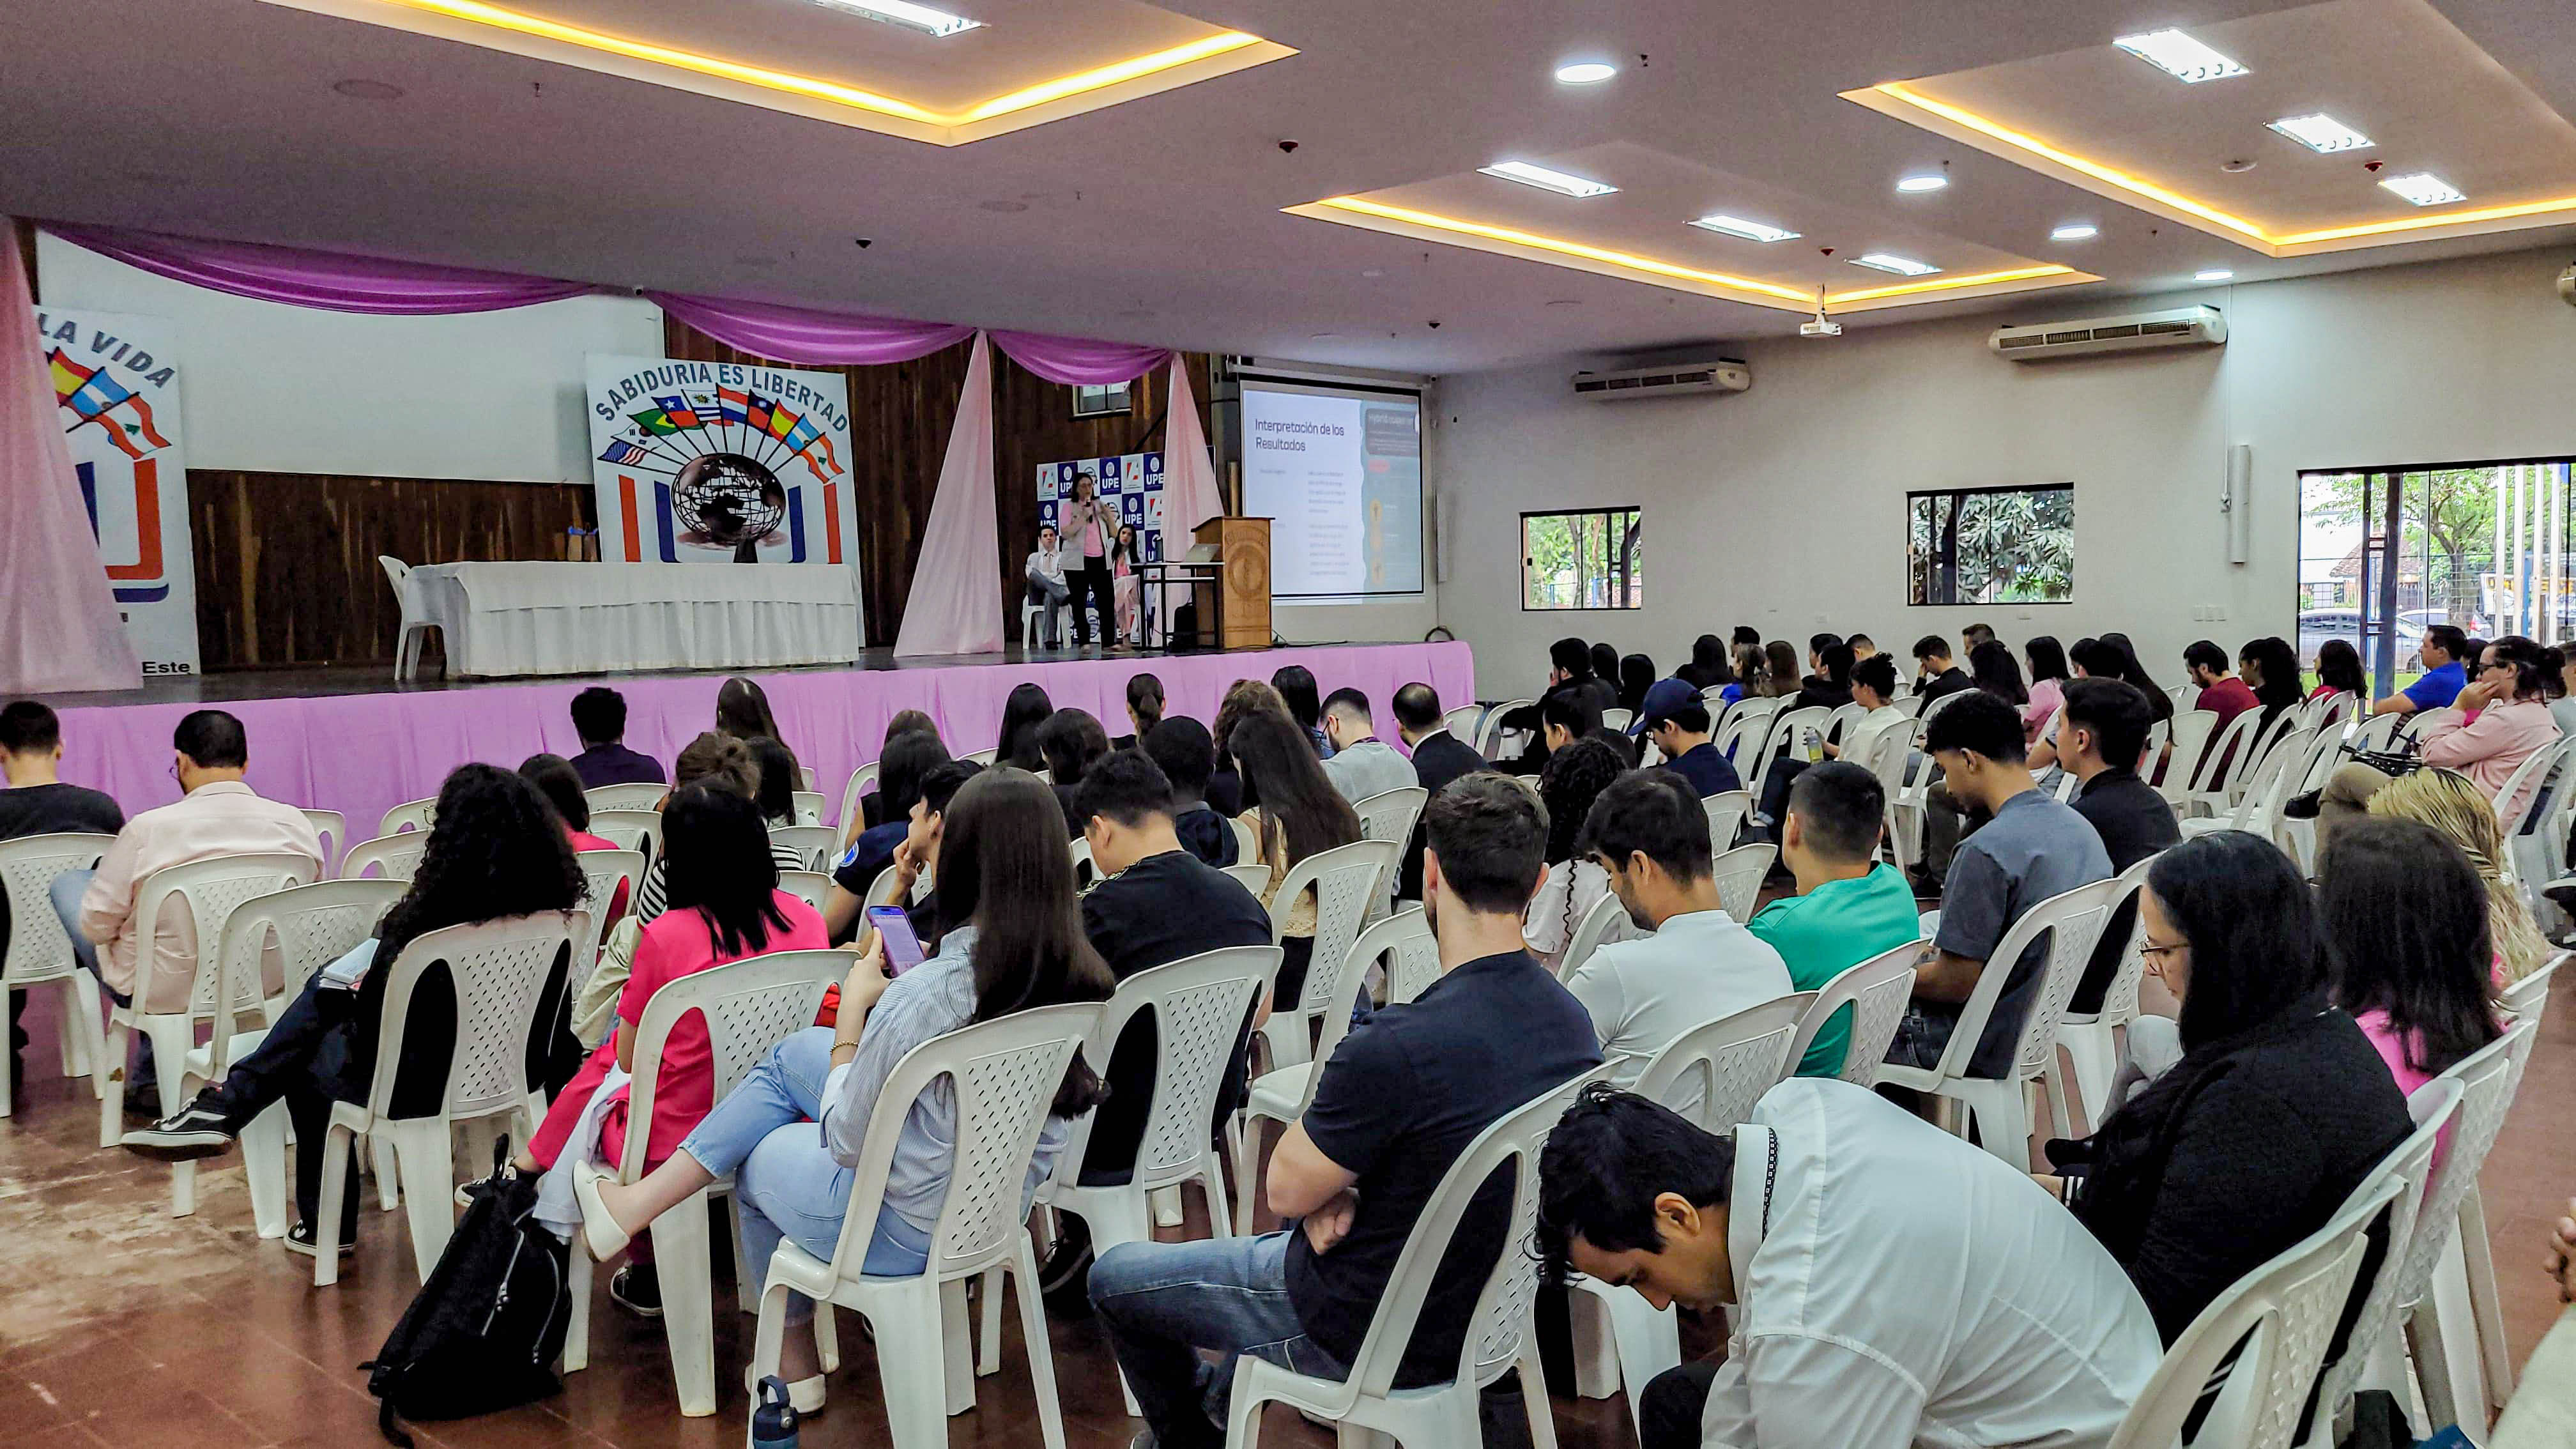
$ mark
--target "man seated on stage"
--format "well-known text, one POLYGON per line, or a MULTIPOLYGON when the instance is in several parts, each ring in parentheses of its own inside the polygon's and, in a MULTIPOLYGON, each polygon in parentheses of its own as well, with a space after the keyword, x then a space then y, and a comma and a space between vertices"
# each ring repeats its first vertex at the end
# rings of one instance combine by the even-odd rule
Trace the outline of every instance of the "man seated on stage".
MULTIPOLYGON (((1044 647, 1053 649, 1061 646, 1063 611, 1069 596, 1069 586, 1065 578, 1058 532, 1052 525, 1040 528, 1036 549, 1029 556, 1024 567, 1027 604, 1042 607, 1041 620, 1044 647)), ((1024 638, 1023 647, 1038 642, 1024 638)))
MULTIPOLYGON (((0 790, 0 840, 43 834, 68 833, 117 834, 126 820, 113 798, 99 791, 60 782, 56 772, 62 755, 59 720, 53 710, 34 700, 19 700, 0 710, 0 769, 4 769, 9 789, 0 790)), ((19 1022, 27 997, 23 988, 9 991, 10 1075, 13 1101, 20 1079, 19 1054, 28 1041, 19 1022)), ((6 951, 11 926, 5 894, 0 896, 0 952, 6 951)))
POLYGON ((629 712, 622 694, 610 688, 594 686, 577 693, 569 709, 584 749, 570 760, 585 789, 625 783, 662 784, 666 781, 664 769, 656 759, 625 747, 622 742, 629 712))
POLYGON ((1322 726, 1335 752, 1322 763, 1325 773, 1342 797, 1353 803, 1388 790, 1414 787, 1417 778, 1407 757, 1375 737, 1371 706, 1365 694, 1352 687, 1335 690, 1324 702, 1322 726))
POLYGON ((1206 793, 1215 769, 1214 745, 1206 726, 1193 717, 1176 715, 1161 720, 1143 735, 1139 746, 1164 774, 1172 788, 1171 810, 1176 835, 1182 847, 1208 866, 1221 868, 1237 864, 1242 842, 1230 821, 1207 804, 1206 793))
POLYGON ((1652 739, 1663 756, 1662 768, 1680 775, 1701 798, 1742 789, 1741 781, 1731 762, 1712 743, 1710 719, 1702 693, 1680 679, 1660 680, 1646 692, 1636 723, 1640 733, 1652 739))

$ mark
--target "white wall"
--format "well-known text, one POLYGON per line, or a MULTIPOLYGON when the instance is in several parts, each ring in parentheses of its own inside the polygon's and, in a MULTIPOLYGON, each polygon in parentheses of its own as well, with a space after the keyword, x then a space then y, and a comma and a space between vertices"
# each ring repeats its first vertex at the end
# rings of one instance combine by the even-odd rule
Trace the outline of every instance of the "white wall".
POLYGON ((1755 383, 1747 394, 1608 405, 1574 401, 1566 383, 1577 364, 1445 379, 1439 392, 1444 454, 1437 486, 1457 493, 1457 567, 1440 597, 1439 619, 1475 647, 1482 695, 1533 691, 1543 682, 1547 642, 1570 634, 1648 653, 1669 673, 1697 635, 1745 623, 1800 644, 1813 631, 1864 632, 1901 656, 1914 638, 1984 619, 2008 640, 2127 631, 2159 681, 2181 682, 2180 648, 2204 635, 2228 645, 2296 629, 2297 474, 2304 469, 2576 454, 2576 414, 2564 397, 2576 367, 2576 317, 2553 291, 2563 252, 2533 252, 2158 296, 2137 309, 2213 303, 2228 314, 2226 348, 2021 365, 1994 357, 1982 344, 1993 325, 2067 315, 2035 300, 2009 314, 1712 349, 1749 360, 1755 383), (2076 485, 2075 600, 2068 606, 1908 607, 1903 496, 1910 489, 2071 481, 2076 485), (1646 606, 1639 611, 1527 612, 1519 607, 1519 514, 1629 503, 1644 508, 1646 606), (2218 503, 2228 445, 2251 444, 2255 484, 2251 563, 2229 565, 2218 503))
POLYGON ((161 278, 39 233, 38 270, 46 305, 165 317, 177 324, 190 464, 200 468, 528 482, 587 481, 591 475, 584 397, 586 353, 663 356, 661 310, 636 298, 599 296, 489 313, 431 317, 382 317, 320 311, 240 298, 161 278))

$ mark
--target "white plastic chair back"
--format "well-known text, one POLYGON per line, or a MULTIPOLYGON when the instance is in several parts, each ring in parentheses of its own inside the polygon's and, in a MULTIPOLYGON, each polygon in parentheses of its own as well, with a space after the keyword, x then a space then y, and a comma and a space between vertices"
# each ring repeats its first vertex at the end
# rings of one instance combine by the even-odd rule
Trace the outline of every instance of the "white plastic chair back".
POLYGON ((827 803, 825 795, 818 791, 808 789, 792 792, 794 819, 799 827, 821 827, 824 822, 823 812, 827 803))
POLYGON ((2561 739, 2534 751, 2513 771, 2495 798, 2501 835, 2507 847, 2500 865, 2507 882, 2517 877, 2517 853, 2512 847, 2538 801, 2541 784, 2576 745, 2576 740, 2561 739))
POLYGON ((1833 708, 1819 731, 1825 739, 1836 741, 1847 738, 1850 727, 1866 716, 1869 710, 1864 706, 1854 702, 1833 708))
POLYGON ((1506 716, 1517 710, 1535 706, 1535 699, 1520 698, 1503 701, 1493 706, 1485 716, 1474 744, 1480 753, 1490 760, 1497 758, 1506 736, 1526 736, 1526 731, 1505 729, 1502 722, 1506 716))
POLYGON ((2292 770, 2293 763, 2303 767, 2309 760, 2309 747, 2317 737, 2314 731, 2293 731, 2249 768, 2241 766, 2231 769, 2228 793, 2234 793, 2241 783, 2243 792, 2222 823, 2191 821, 2190 826, 2246 831, 2271 839, 2275 835, 2285 806, 2299 780, 2292 770))
POLYGON ((1713 881, 1722 907, 1731 918, 1740 924, 1750 920, 1762 885, 1776 857, 1778 847, 1768 842, 1757 842, 1718 853, 1713 864, 1713 881))
POLYGON ((658 811, 650 809, 619 809, 593 811, 589 832, 609 841, 621 849, 638 851, 650 862, 658 853, 658 843, 661 837, 661 817, 658 811))
MULTIPOLYGON (((2258 766, 2271 763, 2271 756, 2298 730, 2310 727, 2300 718, 2302 711, 2295 707, 2287 707, 2277 712, 2257 730, 2248 758, 2258 766)), ((2251 792, 2250 777, 2249 784, 2241 786, 2231 781, 2229 789, 2232 796, 2251 792)))
POLYGON ((2236 1355, 2228 1385, 2192 1443, 2239 1449, 2288 1449, 2366 1251, 2366 1229, 2401 1188, 2391 1180, 2371 1193, 2354 1197, 2325 1227, 2237 1281, 2210 1303, 2167 1351, 2154 1375, 2110 1438, 2108 1449, 2173 1449, 2208 1383, 2232 1354, 2236 1355))
MULTIPOLYGON (((1239 817, 1226 818, 1225 824, 1233 831, 1236 839, 1238 863, 1265 863, 1258 834, 1249 822, 1239 817)), ((1266 865, 1263 885, 1267 884, 1266 865)), ((1263 887, 1255 887, 1256 895, 1263 887)))
POLYGON ((337 848, 348 840, 345 815, 338 811, 307 808, 301 811, 315 831, 322 850, 321 861, 322 873, 326 879, 336 874, 337 848))
MULTIPOLYGON (((1209 1127, 1238 1037, 1258 1000, 1269 991, 1282 955, 1276 946, 1221 948, 1137 972, 1119 983, 1084 1042, 1084 1055, 1092 1070, 1105 1078, 1113 1049, 1129 1021, 1142 1012, 1154 1020, 1157 1053, 1151 1099, 1133 1167, 1132 1188, 1148 1192, 1197 1177, 1209 1159, 1209 1127)), ((1055 1164, 1055 1183, 1072 1187, 1080 1175, 1096 1113, 1078 1120, 1055 1164)), ((1355 969, 1346 966, 1331 974, 1355 979, 1364 973, 1365 960, 1355 969)))
POLYGON ((1746 1119, 1762 1094, 1793 1072, 1797 1059, 1792 1054, 1802 1016, 1818 994, 1801 991, 1748 1008, 1690 1030, 1655 1053, 1637 1080, 1633 1091, 1672 1110, 1706 1131, 1721 1136, 1746 1119))
POLYGON ((436 800, 434 796, 396 805, 387 811, 380 824, 378 835, 385 836, 412 830, 429 830, 434 823, 436 800))
MULTIPOLYGON (((2116 1027, 2137 1018, 2144 973, 2144 927, 2141 913, 2133 912, 2121 963, 2106 989, 2097 1020, 2116 1027)), ((2105 915, 2105 925, 2123 902, 2132 899, 2141 889, 2159 853, 2142 859, 2113 879, 2116 889, 2109 893, 2111 912, 2105 915)))
POLYGON ((421 590, 410 583, 411 567, 400 559, 387 555, 378 555, 377 560, 387 576, 397 601, 399 616, 396 679, 412 678, 416 673, 422 639, 428 630, 439 626, 421 595, 421 590))
POLYGON ((1751 755, 1752 768, 1748 771, 1739 763, 1738 770, 1753 798, 1758 802, 1762 797, 1765 783, 1772 769, 1800 745, 1804 729, 1813 728, 1821 731, 1831 711, 1821 705, 1801 708, 1785 708, 1772 713, 1759 744, 1751 755))
MULTIPOLYGON (((143 924, 142 964, 134 990, 135 1014, 176 1014, 168 1003, 171 984, 154 978, 155 942, 164 928, 166 907, 176 897, 191 928, 196 965, 187 990, 186 1015, 202 1021, 217 1016, 220 944, 227 921, 239 906, 259 896, 310 883, 318 872, 312 859, 292 852, 223 856, 164 868, 147 876, 136 890, 134 919, 143 924)), ((257 1012, 266 994, 255 974, 226 1005, 232 1013, 257 1012)))
POLYGON ((1848 1007, 1853 1013, 1844 1061, 1837 1078, 1865 1088, 1873 1085, 1910 1001, 1916 967, 1928 942, 1919 938, 1871 957, 1834 975, 1817 993, 1801 1016, 1788 1060, 1793 1074, 1817 1036, 1836 1013, 1848 1007))
POLYGON ((425 853, 428 836, 427 831, 408 831, 358 843, 350 847, 341 860, 341 878, 350 880, 363 879, 370 868, 377 869, 380 878, 408 883, 414 876, 425 853))
POLYGON ((1753 796, 1746 790, 1724 791, 1701 799, 1707 817, 1712 845, 1712 858, 1731 848, 1746 814, 1750 812, 1753 796))
POLYGON ((2200 691, 2197 685, 2187 682, 2168 687, 2166 693, 2175 706, 2178 713, 2192 709, 2200 691))
POLYGON ((807 870, 780 871, 779 888, 799 898, 819 911, 823 906, 832 883, 831 877, 824 872, 807 870))
POLYGON ((2316 1421, 2330 1426, 2358 1388, 2373 1347, 2387 1335, 2401 1305, 2403 1251, 2420 1227, 2418 1214, 2440 1131, 2454 1119, 2464 1094, 2458 1082, 2438 1077, 2409 1096, 2408 1105, 2416 1130, 2375 1165, 2350 1200, 2368 1200, 2390 1181, 2401 1187, 2387 1208, 2386 1251, 2366 1291, 2342 1356, 2325 1364, 2317 1398, 2316 1421))
POLYGON ((1382 791, 1356 802, 1353 807, 1360 820, 1363 839, 1393 843, 1397 855, 1388 864, 1381 880, 1381 904, 1373 908, 1373 914, 1381 914, 1392 900, 1400 878, 1403 851, 1410 845, 1417 822, 1429 798, 1428 790, 1417 785, 1382 791))
POLYGON ((1077 893, 1087 890, 1098 881, 1098 874, 1087 837, 1076 837, 1069 842, 1070 861, 1077 893))
POLYGON ((641 852, 620 849, 576 852, 575 858, 585 877, 587 888, 586 902, 597 925, 606 926, 620 886, 624 886, 627 893, 627 911, 633 912, 635 894, 640 891, 646 868, 641 852))
POLYGON ((2151 723, 2137 768, 2143 778, 2152 778, 2156 762, 2161 755, 2169 738, 2170 726, 2168 720, 2158 719, 2151 723))
POLYGON ((2408 1243, 2398 1287, 2401 1303, 2413 1303, 2428 1291, 2436 1264, 2458 1224, 2461 1198, 2475 1185, 2484 1160, 2502 1126, 2513 1096, 2512 1055, 2536 1028, 2535 1022, 2516 1021, 2495 1041, 2468 1056, 2417 1091, 2421 1093, 2443 1082, 2457 1083, 2463 1095, 2446 1153, 2433 1169, 2425 1190, 2417 1230, 2408 1243))
POLYGON ((876 787, 882 762, 869 762, 854 769, 845 787, 836 821, 846 831, 853 822, 861 820, 863 815, 862 797, 876 787))
POLYGON ((818 824, 799 824, 790 826, 771 826, 768 832, 771 843, 785 846, 810 868, 820 869, 830 856, 838 851, 839 837, 830 827, 818 824))
POLYGON ((2072 802, 2083 784, 2071 771, 2061 770, 2052 790, 2053 798, 2062 803, 2072 802))
POLYGON ((2056 1031, 2121 887, 2116 878, 2076 888, 2033 905, 2006 933, 1989 958, 1935 1070, 1943 1078, 1969 1078, 1969 1063, 2021 955, 2045 935, 2048 939, 2041 986, 2033 996, 2018 1035, 2009 1080, 2022 1081, 2040 1074, 2055 1051, 2056 1031))
MULTIPOLYGON (((1271 907, 1274 945, 1284 939, 1286 922, 1298 895, 1311 884, 1316 894, 1316 919, 1311 962, 1328 964, 1343 959, 1369 916, 1373 890, 1400 853, 1399 842, 1364 840, 1315 854, 1287 869, 1271 907)), ((1310 1016, 1322 1008, 1332 973, 1310 967, 1298 1011, 1310 1016)))
POLYGON ((905 904, 902 899, 903 889, 898 868, 891 864, 880 870, 869 886, 863 904, 866 909, 905 904))
POLYGON ((1238 864, 1221 868, 1225 873, 1242 885, 1256 897, 1267 887, 1270 873, 1266 865, 1254 864, 1238 864))
POLYGON ((623 783, 588 788, 583 793, 589 809, 594 813, 615 810, 652 810, 668 791, 668 786, 652 783, 623 783))
MULTIPOLYGON (((218 977, 208 1000, 252 1001, 262 996, 265 953, 274 947, 282 966, 281 999, 293 1000, 317 971, 369 940, 383 917, 408 889, 401 880, 361 880, 323 880, 256 895, 234 908, 225 922, 216 959, 218 977)), ((209 1040, 210 1080, 219 1080, 230 1063, 233 1033, 217 1029, 209 1040)))
MULTIPOLYGON (((461 1120, 526 1107, 530 1092, 525 1070, 530 1040, 537 1030, 537 1008, 547 980, 590 930, 586 910, 576 910, 454 926, 423 933, 404 946, 392 963, 377 962, 370 970, 390 971, 366 1111, 372 1118, 387 1119, 404 1054, 404 1027, 422 976, 440 962, 447 965, 456 1000, 456 1037, 443 1096, 446 1116, 461 1120)), ((444 1185, 406 1185, 406 1192, 444 1190, 444 1185)))
POLYGON ((998 745, 981 750, 972 752, 962 758, 985 768, 992 768, 999 759, 998 745))
POLYGON ((819 775, 811 765, 799 765, 799 775, 802 791, 809 793, 819 793, 819 775))
POLYGON ((1639 934, 1625 906, 1615 894, 1605 893, 1586 913, 1578 923, 1557 963, 1556 975, 1560 981, 1571 980, 1577 970, 1602 945, 1633 938, 1639 934))
MULTIPOLYGON (((1409 906, 1373 926, 1354 947, 1354 951, 1383 961, 1387 1005, 1395 1005, 1413 1001, 1440 979, 1441 971, 1436 938, 1421 907, 1409 906)), ((1336 1028, 1328 1017, 1325 1027, 1327 1045, 1318 1059, 1329 1057, 1330 1044, 1337 1043, 1348 1027, 1347 1018, 1336 1028)))
POLYGON ((1905 681, 1899 680, 1900 695, 1889 702, 1908 716, 1919 720, 1926 703, 1924 696, 1911 690, 1905 681))
POLYGON ((1749 771, 1771 721, 1788 703, 1788 697, 1748 697, 1741 699, 1729 713, 1713 741, 1741 776, 1749 771))
POLYGON ((2262 724, 2259 710, 2250 708, 2239 713, 2211 737, 2197 758, 2189 779, 2187 795, 2221 808, 2226 802, 2226 786, 2216 783, 2222 766, 2229 780, 2241 780, 2250 767, 2252 737, 2262 724))
POLYGON ((54 880, 67 871, 93 868, 116 838, 110 834, 62 832, 0 840, 0 890, 5 890, 10 922, 5 953, 0 955, 0 982, 11 988, 72 977, 77 969, 71 943, 49 897, 54 880))
POLYGON ((1486 711, 1483 705, 1467 705, 1447 710, 1443 718, 1443 725, 1455 739, 1472 747, 1479 741, 1482 722, 1486 711))
POLYGON ((2389 749, 2411 720, 2411 716, 2392 712, 2369 717, 2361 722, 2353 733, 2350 741, 2356 752, 2380 752, 2389 749))
POLYGON ((2499 992, 2499 1005, 2518 1019, 2531 1021, 2536 1025, 2545 1011, 2550 984, 2555 972, 2571 953, 2561 952, 2521 979, 2499 992))
POLYGON ((1627 709, 1614 707, 1602 711, 1602 721, 1605 728, 1624 734, 1634 722, 1634 711, 1627 709))
POLYGON ((2357 717, 2361 702, 2359 695, 2346 691, 2337 692, 2312 701, 2311 724, 2335 733, 2339 739, 2357 717))
POLYGON ((2219 723, 2215 712, 2186 707, 2179 709, 2170 721, 2168 733, 2172 754, 2165 767, 2162 788, 2169 798, 2181 798, 2196 787, 2196 775, 2219 723))
POLYGON ((662 1057, 672 1030, 693 1011, 700 1014, 709 1038, 714 1101, 722 1101, 777 1043, 814 1023, 827 988, 845 978, 852 957, 839 950, 801 950, 763 954, 708 968, 667 982, 651 995, 635 1033, 628 1127, 618 1171, 621 1183, 641 1178, 650 1139, 662 1057))

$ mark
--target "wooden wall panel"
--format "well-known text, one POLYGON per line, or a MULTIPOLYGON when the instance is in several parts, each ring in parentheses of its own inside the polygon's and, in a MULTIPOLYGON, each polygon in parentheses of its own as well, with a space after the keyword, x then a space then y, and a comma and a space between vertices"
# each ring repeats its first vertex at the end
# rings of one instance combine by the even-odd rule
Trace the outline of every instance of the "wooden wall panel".
POLYGON ((190 469, 189 488, 202 664, 205 671, 392 663, 401 613, 377 557, 385 554, 411 562, 561 558, 568 528, 595 526, 591 484, 561 485, 190 469))
MULTIPOLYGON (((898 633, 970 354, 968 343, 908 363, 838 369, 847 378, 852 426, 849 468, 856 490, 862 581, 870 645, 891 645, 898 633)), ((1035 467, 1042 462, 1111 455, 1160 446, 1168 377, 1159 371, 1135 382, 1128 415, 1075 420, 1072 389, 1030 374, 996 349, 993 354, 998 542, 996 600, 1008 635, 1016 638, 1018 578, 1036 533, 1035 467)), ((665 319, 666 354, 678 359, 791 366, 736 351, 674 319, 665 319)), ((1209 359, 1203 354, 1183 355, 1205 427, 1209 359)))

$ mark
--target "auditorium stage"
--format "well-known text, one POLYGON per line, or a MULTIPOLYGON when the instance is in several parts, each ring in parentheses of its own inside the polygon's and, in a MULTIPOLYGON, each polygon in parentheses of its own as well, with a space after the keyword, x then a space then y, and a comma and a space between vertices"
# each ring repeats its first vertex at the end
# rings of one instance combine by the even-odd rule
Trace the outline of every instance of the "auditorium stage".
MULTIPOLYGON (((267 797, 344 814, 352 842, 370 838, 388 808, 430 795, 453 766, 475 759, 510 767, 534 752, 577 753, 567 705, 582 688, 605 683, 625 695, 630 713, 626 744, 666 762, 711 722, 721 673, 661 673, 395 684, 382 670, 245 671, 151 682, 136 692, 49 696, 64 720, 63 779, 113 793, 129 815, 179 797, 170 769, 172 728, 192 708, 217 704, 243 719, 250 742, 249 784, 267 797)), ((1211 720, 1227 685, 1298 663, 1314 673, 1321 693, 1352 686, 1369 695, 1391 740, 1385 702, 1404 682, 1427 681, 1450 708, 1475 698, 1473 660, 1466 644, 1440 642, 1083 656, 1045 650, 896 661, 888 650, 870 651, 860 666, 748 671, 766 692, 790 747, 816 776, 835 824, 843 787, 857 765, 876 758, 886 722, 903 708, 927 711, 957 754, 991 747, 1009 691, 1025 680, 1041 684, 1057 708, 1079 707, 1096 714, 1112 737, 1129 733, 1124 692, 1132 674, 1152 671, 1165 685, 1168 712, 1211 720)))

